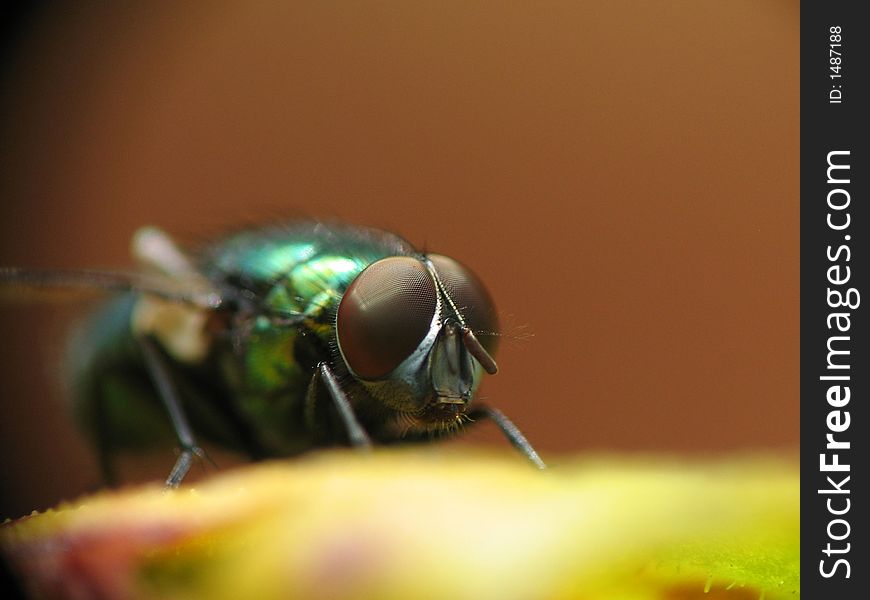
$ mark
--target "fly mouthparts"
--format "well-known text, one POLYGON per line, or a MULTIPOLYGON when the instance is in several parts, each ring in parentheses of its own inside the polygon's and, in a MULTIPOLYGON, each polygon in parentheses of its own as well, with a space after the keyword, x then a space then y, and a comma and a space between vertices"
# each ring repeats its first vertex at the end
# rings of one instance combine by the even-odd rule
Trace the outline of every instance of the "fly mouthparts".
POLYGON ((436 404, 443 405, 449 405, 453 404, 458 405, 463 405, 467 404, 467 400, 457 396, 438 395, 436 400, 436 404))
POLYGON ((477 360, 488 374, 493 375, 498 372, 498 367, 494 359, 486 350, 468 327, 462 327, 463 339, 464 344, 469 353, 477 360))

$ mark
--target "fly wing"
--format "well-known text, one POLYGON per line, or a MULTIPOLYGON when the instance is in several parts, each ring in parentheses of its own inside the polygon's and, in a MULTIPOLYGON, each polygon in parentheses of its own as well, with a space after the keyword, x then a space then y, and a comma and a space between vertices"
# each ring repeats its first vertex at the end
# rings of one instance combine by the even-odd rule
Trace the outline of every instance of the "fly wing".
POLYGON ((39 269, 8 267, 0 267, 0 297, 24 300, 44 298, 73 297, 80 294, 94 291, 115 292, 136 292, 154 296, 167 300, 206 309, 215 309, 221 305, 221 297, 217 290, 205 285, 202 278, 183 279, 157 274, 144 274, 132 272, 93 270, 39 269))

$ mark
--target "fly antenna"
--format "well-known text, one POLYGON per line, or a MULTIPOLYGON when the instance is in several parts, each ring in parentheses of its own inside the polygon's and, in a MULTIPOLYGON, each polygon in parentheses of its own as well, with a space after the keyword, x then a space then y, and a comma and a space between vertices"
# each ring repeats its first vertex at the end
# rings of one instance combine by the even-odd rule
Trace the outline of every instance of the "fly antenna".
POLYGON ((466 326, 461 328, 463 336, 463 342, 466 348, 472 356, 474 356, 483 367, 488 374, 493 375, 498 372, 498 367, 493 357, 485 349, 471 330, 466 326))

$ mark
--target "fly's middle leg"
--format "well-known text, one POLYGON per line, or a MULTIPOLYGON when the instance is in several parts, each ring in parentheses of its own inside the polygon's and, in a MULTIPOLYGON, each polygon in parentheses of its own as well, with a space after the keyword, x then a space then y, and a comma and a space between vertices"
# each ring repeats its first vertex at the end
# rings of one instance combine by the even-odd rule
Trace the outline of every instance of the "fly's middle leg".
POLYGON ((206 456, 204 452, 197 444, 191 427, 183 410, 177 388, 173 381, 172 374, 162 354, 152 338, 145 336, 138 338, 143 354, 146 366, 159 395, 164 404, 177 437, 181 452, 165 482, 166 488, 174 488, 178 486, 189 471, 195 457, 202 458, 206 456))

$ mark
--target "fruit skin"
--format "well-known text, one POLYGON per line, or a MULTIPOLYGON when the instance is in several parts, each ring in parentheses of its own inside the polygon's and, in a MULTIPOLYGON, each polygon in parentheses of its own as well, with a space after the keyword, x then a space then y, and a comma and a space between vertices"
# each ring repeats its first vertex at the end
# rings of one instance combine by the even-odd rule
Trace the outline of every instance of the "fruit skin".
POLYGON ((0 548, 32 593, 40 597, 169 598, 484 598, 725 598, 794 598, 799 592, 799 477, 797 460, 752 455, 713 463, 662 458, 585 457, 539 473, 522 462, 469 451, 454 453, 422 448, 404 451, 375 451, 371 456, 335 451, 288 462, 271 462, 220 473, 198 486, 165 493, 158 485, 104 493, 4 525, 0 532, 0 548))

